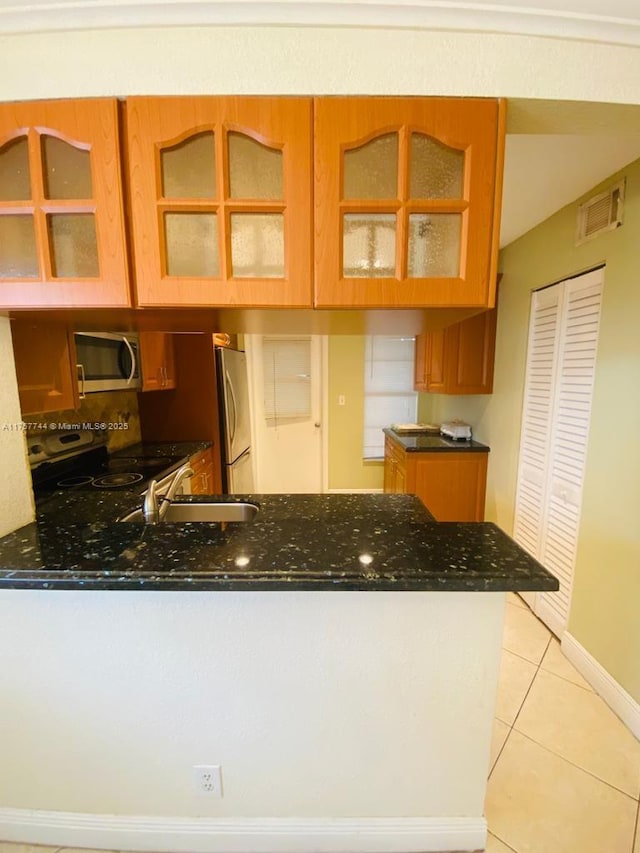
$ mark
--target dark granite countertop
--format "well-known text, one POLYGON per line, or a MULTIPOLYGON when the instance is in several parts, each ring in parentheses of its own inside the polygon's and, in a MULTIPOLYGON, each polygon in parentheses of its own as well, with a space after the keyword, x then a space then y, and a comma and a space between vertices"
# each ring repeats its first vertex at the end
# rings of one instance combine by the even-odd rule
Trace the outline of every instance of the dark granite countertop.
POLYGON ((467 441, 455 440, 439 435, 420 433, 398 433, 390 428, 384 428, 384 433, 407 452, 490 452, 489 447, 474 440, 467 441))
POLYGON ((116 522, 115 518, 140 504, 140 495, 124 491, 106 495, 93 492, 59 492, 41 508, 36 521, 0 540, 0 588, 29 589, 172 590, 339 590, 458 591, 557 590, 557 581, 497 527, 489 523, 436 523, 416 496, 375 494, 193 496, 180 499, 192 502, 207 500, 250 500, 260 506, 254 521, 227 525, 171 523, 148 525, 116 522))
POLYGON ((132 445, 130 445, 110 455, 117 458, 122 457, 155 458, 174 457, 185 457, 185 461, 194 455, 212 446, 212 441, 200 441, 164 443, 148 442, 143 442, 132 445))

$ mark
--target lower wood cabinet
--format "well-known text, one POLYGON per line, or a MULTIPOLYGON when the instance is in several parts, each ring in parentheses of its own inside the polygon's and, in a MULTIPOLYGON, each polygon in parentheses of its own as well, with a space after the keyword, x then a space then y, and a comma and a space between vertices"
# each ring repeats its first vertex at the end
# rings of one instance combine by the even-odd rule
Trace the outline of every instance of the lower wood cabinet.
POLYGON ((441 452, 407 452, 387 437, 385 441, 384 491, 388 493, 403 493, 416 494, 438 521, 484 521, 484 515, 488 453, 464 450, 441 452))
POLYGON ((191 494, 216 494, 219 490, 216 488, 214 480, 214 463, 212 449, 209 448, 192 457, 189 463, 194 472, 191 478, 191 494))
POLYGON ((36 324, 28 320, 11 318, 11 330, 20 404, 22 416, 75 409, 79 408, 78 388, 74 339, 72 331, 65 324, 49 323, 36 324))
POLYGON ((384 493, 406 493, 406 476, 405 451, 400 448, 392 442, 389 438, 385 438, 384 484, 384 493))

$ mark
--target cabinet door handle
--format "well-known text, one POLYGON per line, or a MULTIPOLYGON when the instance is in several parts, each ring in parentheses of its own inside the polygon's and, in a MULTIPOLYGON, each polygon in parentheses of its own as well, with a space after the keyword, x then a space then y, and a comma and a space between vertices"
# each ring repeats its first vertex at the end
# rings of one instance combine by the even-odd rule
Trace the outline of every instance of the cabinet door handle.
POLYGON ((85 380, 86 382, 84 365, 82 363, 78 363, 76 366, 78 372, 80 376, 80 382, 79 399, 85 399, 86 395, 85 390, 85 380))

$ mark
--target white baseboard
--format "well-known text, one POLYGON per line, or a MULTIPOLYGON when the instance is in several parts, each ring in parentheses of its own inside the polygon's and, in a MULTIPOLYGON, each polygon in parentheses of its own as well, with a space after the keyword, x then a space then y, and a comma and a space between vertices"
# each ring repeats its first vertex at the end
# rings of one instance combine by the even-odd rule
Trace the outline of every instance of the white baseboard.
POLYGON ((334 494, 370 494, 383 493, 383 489, 337 489, 333 488, 327 490, 327 493, 334 494))
POLYGON ((569 660, 594 689, 631 731, 636 738, 640 739, 640 705, 598 662, 570 633, 566 632, 562 635, 561 649, 569 660))
POLYGON ((161 853, 435 853, 454 850, 461 851, 484 850, 488 828, 483 817, 421 818, 369 818, 317 819, 273 818, 174 818, 100 815, 4 808, 0 810, 0 839, 16 843, 132 851, 157 851, 161 853))

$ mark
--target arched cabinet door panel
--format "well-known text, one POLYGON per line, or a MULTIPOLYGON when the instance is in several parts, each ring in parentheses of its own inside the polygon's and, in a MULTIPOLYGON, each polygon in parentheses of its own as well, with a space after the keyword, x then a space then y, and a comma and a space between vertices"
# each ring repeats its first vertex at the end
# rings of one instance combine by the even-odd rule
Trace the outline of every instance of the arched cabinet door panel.
POLYGON ((312 306, 311 262, 312 170, 311 153, 312 101, 308 98, 178 97, 135 97, 127 100, 127 133, 137 297, 138 305, 270 307, 312 306))
POLYGON ((118 135, 117 103, 115 99, 79 100, 0 104, 0 307, 113 307, 130 305, 118 135))
POLYGON ((355 307, 489 306, 493 304, 499 218, 504 134, 504 102, 487 99, 417 98, 316 98, 314 112, 315 233, 315 306, 324 308, 355 307))

